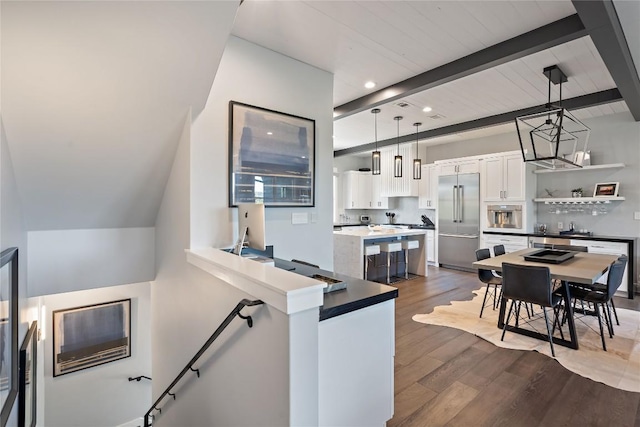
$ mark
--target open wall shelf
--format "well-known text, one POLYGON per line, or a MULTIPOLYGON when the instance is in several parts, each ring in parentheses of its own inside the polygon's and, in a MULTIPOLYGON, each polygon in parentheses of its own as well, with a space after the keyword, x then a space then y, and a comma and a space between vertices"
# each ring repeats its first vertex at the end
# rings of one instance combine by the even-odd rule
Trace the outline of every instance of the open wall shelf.
POLYGON ((584 166, 581 168, 576 167, 574 168, 569 168, 547 169, 538 169, 533 172, 537 174, 545 173, 568 172, 585 171, 603 169, 616 169, 625 167, 625 163, 615 163, 613 164, 608 164, 594 165, 584 166))
POLYGON ((568 198, 536 198, 532 200, 535 202, 550 204, 572 204, 576 205, 583 204, 607 204, 613 201, 623 201, 626 199, 623 197, 576 197, 574 198, 570 197, 568 198))

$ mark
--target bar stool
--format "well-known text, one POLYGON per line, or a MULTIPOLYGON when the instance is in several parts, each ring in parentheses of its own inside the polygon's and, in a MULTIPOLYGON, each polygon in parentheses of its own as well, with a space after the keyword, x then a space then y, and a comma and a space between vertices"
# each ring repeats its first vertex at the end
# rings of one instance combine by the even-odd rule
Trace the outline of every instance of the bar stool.
POLYGON ((386 270, 387 274, 386 283, 390 285, 390 276, 391 254, 393 252, 398 252, 402 251, 402 245, 400 241, 394 241, 392 242, 383 242, 379 243, 380 251, 387 254, 387 261, 386 270))
POLYGON ((405 266, 405 279, 409 278, 408 274, 409 264, 408 252, 412 249, 417 249, 420 247, 419 242, 418 240, 413 240, 407 239, 401 241, 402 249, 404 250, 405 266))
POLYGON ((375 255, 380 254, 380 246, 376 244, 364 245, 364 280, 368 280, 368 266, 370 262, 375 260, 375 255), (374 258, 370 258, 372 255, 374 258))

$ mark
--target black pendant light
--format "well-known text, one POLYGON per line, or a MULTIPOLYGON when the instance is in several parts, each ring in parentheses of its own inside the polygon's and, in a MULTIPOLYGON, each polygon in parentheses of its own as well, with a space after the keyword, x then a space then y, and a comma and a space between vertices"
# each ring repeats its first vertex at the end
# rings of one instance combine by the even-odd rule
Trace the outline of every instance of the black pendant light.
POLYGON ((402 177, 402 156, 400 155, 399 146, 399 121, 403 119, 403 117, 401 116, 397 116, 393 118, 395 119, 397 123, 397 143, 398 149, 397 154, 394 158, 394 177, 398 178, 402 177))
POLYGON ((377 108, 370 110, 374 114, 375 138, 375 151, 372 152, 372 165, 371 169, 373 175, 380 175, 381 171, 381 154, 378 150, 377 142, 377 115, 381 110, 377 108))
POLYGON ((422 124, 423 123, 417 122, 413 124, 416 128, 416 157, 413 161, 413 179, 420 180, 421 178, 421 165, 422 167, 421 159, 417 157, 419 156, 418 151, 418 127, 422 125, 422 124))

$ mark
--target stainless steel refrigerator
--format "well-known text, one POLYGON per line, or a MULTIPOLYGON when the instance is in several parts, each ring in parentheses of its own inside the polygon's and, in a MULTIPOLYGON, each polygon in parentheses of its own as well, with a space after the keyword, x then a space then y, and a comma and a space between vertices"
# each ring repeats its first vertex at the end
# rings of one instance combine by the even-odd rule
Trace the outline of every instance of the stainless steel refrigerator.
POLYGON ((476 261, 475 251, 479 246, 479 231, 480 211, 479 188, 479 174, 459 174, 439 177, 438 204, 438 261, 442 266, 473 271, 472 262, 476 261))

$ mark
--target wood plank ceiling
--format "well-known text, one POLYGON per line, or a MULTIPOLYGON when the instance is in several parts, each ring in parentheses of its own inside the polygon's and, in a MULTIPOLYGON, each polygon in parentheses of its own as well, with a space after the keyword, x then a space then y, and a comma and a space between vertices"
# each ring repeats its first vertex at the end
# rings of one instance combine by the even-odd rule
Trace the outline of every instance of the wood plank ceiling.
MULTIPOLYGON (((232 34, 334 73, 334 105, 338 106, 376 91, 574 14, 576 10, 570 0, 554 1, 379 1, 309 2, 245 1, 239 10, 232 34), (364 81, 376 81, 376 89, 364 89, 364 81)), ((590 37, 585 36, 568 42, 380 105, 382 111, 378 117, 378 141, 395 138, 397 130, 393 116, 402 115, 400 135, 408 135, 415 132, 414 122, 423 122, 420 132, 542 104, 547 101, 547 81, 541 70, 557 63, 569 77, 569 82, 563 85, 561 96, 565 99, 615 88, 616 85, 590 37), (421 111, 426 105, 433 109, 427 113, 421 111), (403 109, 398 103, 408 104, 403 109)), ((334 150, 343 150, 373 142, 373 119, 368 108, 353 114, 342 116, 334 122, 334 150)), ((593 107, 577 115, 584 118, 628 110, 623 100, 612 104, 593 107)), ((508 131, 510 126, 495 127, 465 134, 464 138, 508 131)), ((552 101, 559 99, 558 87, 552 87, 552 101)), ((437 143, 445 142, 459 137, 438 137, 437 143)))

